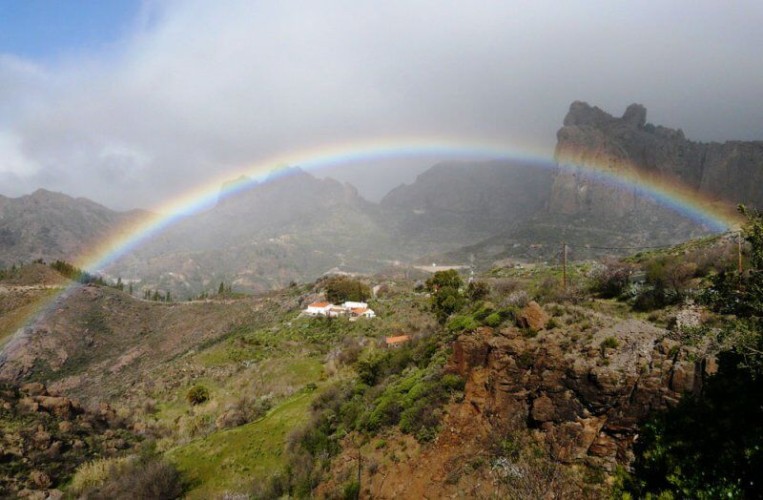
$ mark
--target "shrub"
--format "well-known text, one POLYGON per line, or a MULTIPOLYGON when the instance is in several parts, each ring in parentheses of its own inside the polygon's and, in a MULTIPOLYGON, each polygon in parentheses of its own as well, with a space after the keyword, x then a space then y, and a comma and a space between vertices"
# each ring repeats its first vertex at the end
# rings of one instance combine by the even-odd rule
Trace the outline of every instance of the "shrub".
POLYGON ((195 385, 189 389, 186 395, 187 401, 192 405, 196 405, 201 404, 209 400, 210 394, 209 390, 205 386, 201 385, 195 385))
POLYGON ((431 300, 432 309, 435 313, 439 322, 443 325, 449 316, 463 308, 465 303, 464 299, 456 287, 444 286, 432 293, 431 300))
POLYGON ((348 483, 344 486, 342 497, 345 500, 355 500, 359 498, 360 492, 360 485, 357 481, 353 481, 348 483))
POLYGON ((610 336, 611 337, 607 337, 601 342, 600 346, 602 349, 613 348, 617 348, 619 344, 618 340, 614 337, 610 336))
POLYGON ((457 333, 459 332, 476 330, 479 326, 479 323, 470 315, 461 315, 453 317, 448 323, 447 327, 449 331, 457 333))
POLYGON ((431 292, 435 292, 446 287, 457 290, 463 286, 463 282, 456 270, 450 269, 452 270, 440 271, 435 272, 433 276, 426 281, 426 287, 431 292))
POLYGON ((118 458, 98 459, 84 463, 78 467, 72 479, 71 486, 72 493, 79 495, 88 490, 101 487, 109 478, 112 475, 126 466, 129 458, 123 457, 118 458))
POLYGON ((496 327, 500 325, 502 321, 501 315, 498 313, 493 313, 491 314, 485 318, 484 323, 488 326, 492 327, 496 327))
POLYGON ((472 301, 477 301, 482 299, 486 297, 490 294, 490 287, 487 282, 481 281, 471 281, 468 286, 466 293, 467 297, 472 301))
POLYGON ((82 481, 86 478, 95 479, 105 464, 107 475, 106 479, 97 483, 73 483, 72 487, 76 492, 89 499, 134 498, 170 499, 179 498, 183 492, 183 485, 180 474, 172 465, 158 458, 149 458, 145 460, 123 458, 104 462, 85 469, 82 481))
POLYGON ((615 298, 621 296, 630 284, 630 279, 633 269, 629 266, 609 266, 595 272, 592 277, 592 282, 590 288, 592 292, 603 298, 615 298))

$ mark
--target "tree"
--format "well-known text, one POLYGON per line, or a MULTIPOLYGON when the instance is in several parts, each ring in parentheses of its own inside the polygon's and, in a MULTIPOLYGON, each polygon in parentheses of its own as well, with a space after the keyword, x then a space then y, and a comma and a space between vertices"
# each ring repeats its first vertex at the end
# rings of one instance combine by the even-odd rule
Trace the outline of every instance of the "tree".
POLYGON ((225 293, 225 287, 224 282, 221 281, 219 286, 218 289, 218 294, 221 295, 225 293))
POLYGON ((426 286, 429 291, 433 292, 442 287, 449 287, 458 290, 463 286, 463 282, 457 271, 453 269, 443 271, 437 271, 431 278, 426 281, 426 286))
POLYGON ((325 283, 325 291, 328 301, 335 303, 339 303, 347 301, 364 301, 371 297, 371 291, 369 286, 358 280, 344 276, 334 276, 327 279, 325 283))

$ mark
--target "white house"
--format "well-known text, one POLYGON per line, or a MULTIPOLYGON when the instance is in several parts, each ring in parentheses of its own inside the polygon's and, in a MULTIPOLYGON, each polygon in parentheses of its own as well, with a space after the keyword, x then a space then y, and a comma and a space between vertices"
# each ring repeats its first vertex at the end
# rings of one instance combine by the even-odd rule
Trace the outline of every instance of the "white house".
POLYGON ((347 301, 341 306, 349 310, 353 309, 357 309, 361 308, 366 309, 368 308, 368 304, 364 302, 359 302, 347 301))
POLYGON ((324 316, 334 318, 344 316, 349 316, 351 321, 360 318, 374 318, 376 316, 373 310, 368 308, 366 303, 362 302, 349 302, 349 301, 340 306, 327 302, 316 302, 309 304, 307 308, 303 313, 309 316, 324 316))
POLYGON ((316 316, 322 315, 323 316, 329 316, 329 311, 333 306, 333 304, 326 302, 315 302, 310 304, 309 304, 305 312, 307 315, 316 316))
POLYGON ((361 307, 359 308, 354 308, 350 309, 350 313, 351 317, 356 317, 373 318, 375 317, 375 313, 373 310, 366 307, 361 307))
POLYGON ((349 311, 345 308, 340 306, 331 305, 331 306, 328 310, 327 316, 331 317, 338 317, 346 315, 349 311))

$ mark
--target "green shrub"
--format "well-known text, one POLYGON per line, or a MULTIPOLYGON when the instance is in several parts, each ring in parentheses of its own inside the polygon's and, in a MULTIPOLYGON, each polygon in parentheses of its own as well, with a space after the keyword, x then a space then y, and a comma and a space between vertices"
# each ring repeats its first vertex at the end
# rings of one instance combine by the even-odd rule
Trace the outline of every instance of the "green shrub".
POLYGON ((342 495, 343 500, 357 500, 360 495, 360 485, 357 481, 348 482, 344 487, 342 495))
POLYGON ((456 374, 444 374, 440 380, 441 385, 445 388, 450 391, 463 391, 465 387, 465 381, 460 375, 456 374))
POLYGON ((606 338, 600 343, 600 347, 603 349, 612 348, 617 348, 619 344, 618 340, 614 337, 611 336, 606 338))
POLYGON ((477 329, 480 325, 474 317, 470 315, 459 315, 452 318, 448 323, 447 327, 449 331, 455 333, 459 333, 465 331, 473 331, 477 329))
POLYGON ((500 325, 503 321, 500 314, 498 313, 492 313, 485 318, 484 323, 488 326, 492 327, 496 327, 500 325))
POLYGON ((196 405, 201 404, 209 400, 210 394, 209 390, 205 386, 201 385, 195 385, 189 389, 186 395, 187 401, 192 405, 196 405))

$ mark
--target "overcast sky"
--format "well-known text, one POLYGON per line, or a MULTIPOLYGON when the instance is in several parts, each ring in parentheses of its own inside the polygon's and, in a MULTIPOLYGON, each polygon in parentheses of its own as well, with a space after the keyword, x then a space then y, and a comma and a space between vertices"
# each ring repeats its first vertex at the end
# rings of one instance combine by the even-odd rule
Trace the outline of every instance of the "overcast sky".
MULTIPOLYGON (((50 0, 0 2, 0 195, 19 196, 40 187, 87 197, 113 208, 151 207, 210 178, 272 156, 332 143, 397 136, 421 135, 496 140, 552 154, 556 133, 572 100, 584 100, 619 116, 632 101, 646 105, 650 122, 683 129, 694 140, 763 139, 763 3, 756 1, 478 1, 256 1, 250 0, 61 2, 50 0)), ((424 159, 333 169, 325 173, 353 182, 371 199, 428 167, 424 159)))

